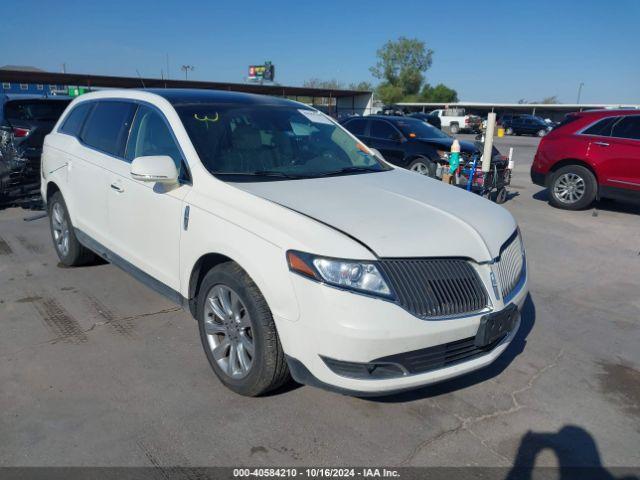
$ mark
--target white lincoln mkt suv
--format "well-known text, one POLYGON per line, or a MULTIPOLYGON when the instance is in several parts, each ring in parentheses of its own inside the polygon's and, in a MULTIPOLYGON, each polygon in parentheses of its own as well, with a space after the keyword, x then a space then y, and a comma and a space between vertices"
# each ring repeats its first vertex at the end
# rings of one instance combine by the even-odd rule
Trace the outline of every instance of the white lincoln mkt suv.
POLYGON ((227 387, 243 395, 258 395, 279 387, 292 376, 296 381, 356 395, 379 395, 409 389, 448 379, 488 365, 504 351, 520 325, 520 310, 527 294, 526 257, 516 222, 507 210, 465 191, 391 165, 326 115, 302 104, 278 98, 227 92, 167 89, 163 90, 112 90, 85 94, 72 102, 45 141, 42 162, 42 195, 46 200, 54 246, 63 264, 71 266, 89 262, 96 253, 189 310, 197 320, 204 350, 214 372, 227 387))

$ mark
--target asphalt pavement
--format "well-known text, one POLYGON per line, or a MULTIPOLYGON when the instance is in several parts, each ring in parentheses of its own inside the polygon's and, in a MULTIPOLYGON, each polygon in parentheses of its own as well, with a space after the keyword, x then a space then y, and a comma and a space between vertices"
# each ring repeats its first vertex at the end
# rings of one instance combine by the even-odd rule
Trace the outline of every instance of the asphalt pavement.
POLYGON ((146 466, 321 465, 458 466, 563 465, 603 467, 603 472, 617 466, 640 466, 640 208, 608 202, 588 211, 568 212, 549 207, 544 190, 530 183, 528 171, 538 140, 526 137, 507 137, 496 142, 503 154, 513 145, 516 164, 507 207, 520 223, 529 260, 531 294, 524 308, 522 327, 509 349, 489 368, 442 384, 391 397, 360 399, 293 384, 264 398, 243 398, 224 388, 210 370, 199 342, 196 322, 183 311, 108 263, 71 269, 60 266, 50 240, 47 220, 23 221, 34 213, 18 209, 0 211, 0 466, 146 466))

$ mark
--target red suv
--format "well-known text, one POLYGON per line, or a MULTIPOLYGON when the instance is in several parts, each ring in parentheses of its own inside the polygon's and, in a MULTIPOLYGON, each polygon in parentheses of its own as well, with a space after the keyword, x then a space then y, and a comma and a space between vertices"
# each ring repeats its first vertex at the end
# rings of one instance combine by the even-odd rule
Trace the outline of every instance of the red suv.
POLYGON ((586 208, 596 199, 604 197, 625 200, 640 201, 640 110, 599 110, 568 114, 565 120, 543 138, 538 147, 531 169, 531 178, 534 183, 549 188, 550 203, 559 208, 574 210, 586 208))

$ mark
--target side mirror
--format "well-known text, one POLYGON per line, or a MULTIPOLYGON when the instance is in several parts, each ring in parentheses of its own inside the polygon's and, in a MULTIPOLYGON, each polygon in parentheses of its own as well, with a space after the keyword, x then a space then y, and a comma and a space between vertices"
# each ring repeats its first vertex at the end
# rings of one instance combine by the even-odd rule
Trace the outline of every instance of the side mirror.
POLYGON ((157 156, 143 156, 135 158, 131 164, 130 170, 130 174, 133 179, 146 182, 155 182, 165 184, 174 184, 178 182, 179 173, 172 158, 166 155, 159 155, 157 156))

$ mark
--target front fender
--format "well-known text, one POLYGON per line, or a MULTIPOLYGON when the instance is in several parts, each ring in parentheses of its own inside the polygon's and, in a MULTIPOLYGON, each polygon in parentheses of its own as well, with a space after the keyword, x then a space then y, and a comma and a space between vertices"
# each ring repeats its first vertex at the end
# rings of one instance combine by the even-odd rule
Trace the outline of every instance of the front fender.
POLYGON ((180 252, 181 277, 180 281, 182 297, 189 298, 191 274, 200 258, 211 253, 225 256, 233 260, 245 270, 259 288, 275 317, 296 321, 299 315, 299 310, 284 252, 282 248, 220 217, 213 215, 195 206, 191 206, 188 230, 182 232, 180 252))

